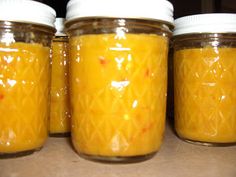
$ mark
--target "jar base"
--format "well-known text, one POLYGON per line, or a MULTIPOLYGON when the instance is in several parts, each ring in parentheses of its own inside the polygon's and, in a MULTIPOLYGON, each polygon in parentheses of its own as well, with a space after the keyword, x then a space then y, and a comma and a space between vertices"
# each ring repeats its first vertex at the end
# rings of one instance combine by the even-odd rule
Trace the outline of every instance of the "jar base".
POLYGON ((97 162, 106 163, 113 163, 117 164, 122 163, 136 163, 140 162, 145 161, 152 158, 157 152, 152 152, 152 153, 144 155, 130 156, 113 156, 115 157, 107 156, 103 156, 91 155, 80 153, 78 153, 80 157, 84 158, 84 159, 97 162))
POLYGON ((65 137, 70 137, 71 135, 71 133, 70 132, 67 132, 63 133, 49 133, 49 136, 52 137, 58 138, 65 137))
POLYGON ((195 140, 191 140, 186 138, 180 137, 182 136, 177 135, 180 139, 186 142, 191 144, 203 146, 214 147, 220 147, 235 146, 236 144, 236 142, 225 143, 209 142, 204 142, 195 140))
POLYGON ((41 147, 39 148, 35 148, 37 149, 23 151, 19 152, 11 153, 1 153, 0 151, 0 159, 4 159, 17 158, 27 156, 32 154, 37 151, 39 151, 43 148, 41 147))

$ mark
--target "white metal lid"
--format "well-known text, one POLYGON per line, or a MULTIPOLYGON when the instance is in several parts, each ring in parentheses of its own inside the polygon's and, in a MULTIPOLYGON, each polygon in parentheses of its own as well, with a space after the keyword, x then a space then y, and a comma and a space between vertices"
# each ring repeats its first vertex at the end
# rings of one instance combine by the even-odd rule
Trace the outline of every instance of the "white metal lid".
POLYGON ((184 34, 195 33, 221 33, 236 32, 236 14, 224 13, 212 13, 210 14, 206 14, 192 15, 179 18, 174 21, 174 24, 175 28, 173 34, 175 36, 184 34))
POLYGON ((18 22, 33 23, 50 26, 50 27, 54 27, 54 25, 56 14, 55 10, 48 6, 42 3, 30 0, 0 0, 0 21, 13 21, 18 22))
POLYGON ((56 30, 56 34, 54 35, 59 36, 66 36, 64 29, 64 26, 65 18, 56 18, 55 25, 56 30))
POLYGON ((165 0, 70 0, 67 5, 67 9, 66 20, 69 21, 77 18, 90 17, 105 17, 126 18, 146 19, 155 20, 160 20, 168 23, 173 24, 173 5, 169 1, 165 0))

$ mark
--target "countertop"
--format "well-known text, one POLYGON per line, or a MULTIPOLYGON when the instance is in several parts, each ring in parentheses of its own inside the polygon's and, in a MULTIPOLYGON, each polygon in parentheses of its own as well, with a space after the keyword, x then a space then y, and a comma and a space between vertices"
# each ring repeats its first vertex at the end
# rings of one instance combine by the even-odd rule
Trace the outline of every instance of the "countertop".
POLYGON ((74 151, 70 144, 70 138, 49 138, 43 149, 30 155, 22 157, 10 159, 0 159, 0 177, 236 177, 236 146, 224 147, 206 147, 187 143, 176 137, 176 136, 168 125, 165 132, 165 136, 163 144, 159 152, 152 158, 143 162, 128 164, 107 164, 89 161, 78 156, 74 151))

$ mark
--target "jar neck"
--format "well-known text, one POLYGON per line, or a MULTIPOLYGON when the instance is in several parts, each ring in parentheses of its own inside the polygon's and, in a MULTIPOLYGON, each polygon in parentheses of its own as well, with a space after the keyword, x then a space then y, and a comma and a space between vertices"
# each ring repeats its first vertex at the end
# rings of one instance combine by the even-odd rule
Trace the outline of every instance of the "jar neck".
POLYGON ((236 33, 204 33, 200 34, 189 34, 181 35, 173 37, 173 44, 174 50, 177 50, 191 48, 195 48, 214 47, 236 47, 236 33))
MULTIPOLYGON (((40 43, 44 45, 45 46, 50 46, 50 43, 54 35, 55 31, 55 29, 54 28, 42 25, 25 23, 17 22, 4 21, 0 21, 0 39, 5 39, 7 40, 6 37, 10 36, 12 41, 8 41, 10 43, 18 42, 31 43, 40 43)), ((3 44, 4 42, 4 40, 0 40, 3 44)))
POLYGON ((69 38, 68 40, 68 36, 60 36, 56 35, 55 37, 54 35, 53 42, 68 42, 69 38))
POLYGON ((171 26, 165 23, 158 21, 145 20, 135 19, 113 18, 83 18, 85 19, 80 19, 76 20, 66 23, 66 28, 69 35, 69 36, 73 36, 89 34, 102 34, 122 32, 127 33, 139 33, 154 34, 161 35, 169 37, 171 37, 171 26))

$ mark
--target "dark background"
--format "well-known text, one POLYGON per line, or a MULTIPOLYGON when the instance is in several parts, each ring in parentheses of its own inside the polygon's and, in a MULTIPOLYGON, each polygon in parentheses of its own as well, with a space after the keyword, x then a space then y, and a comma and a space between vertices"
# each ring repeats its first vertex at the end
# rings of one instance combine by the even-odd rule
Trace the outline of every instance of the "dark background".
MULTIPOLYGON (((222 12, 230 12, 235 13, 236 11, 236 0, 169 0, 174 6, 174 17, 176 18, 181 17, 187 15, 198 14, 203 13, 222 12)), ((58 18, 59 17, 65 17, 66 9, 66 5, 68 1, 69 0, 36 0, 42 2, 52 7, 56 10, 58 18)))

